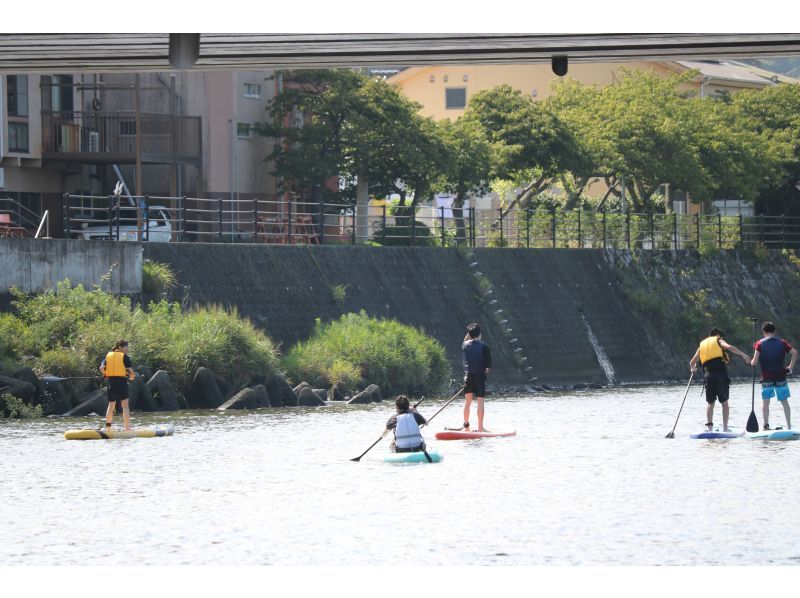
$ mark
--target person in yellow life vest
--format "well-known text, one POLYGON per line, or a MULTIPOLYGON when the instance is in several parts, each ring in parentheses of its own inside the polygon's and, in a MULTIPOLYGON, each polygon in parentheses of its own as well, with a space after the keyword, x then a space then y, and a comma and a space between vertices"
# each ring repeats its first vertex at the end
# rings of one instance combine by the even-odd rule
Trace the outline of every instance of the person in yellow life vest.
POLYGON ((690 371, 694 371, 698 361, 702 364, 705 373, 704 382, 707 406, 707 427, 710 432, 713 428, 713 414, 715 401, 719 401, 722 407, 724 431, 728 431, 729 407, 728 403, 730 382, 726 365, 729 361, 729 351, 738 355, 749 365, 751 360, 746 354, 723 340, 724 333, 716 327, 710 331, 708 337, 701 341, 699 347, 689 363, 690 371))
POLYGON ((126 340, 120 339, 101 363, 100 371, 108 381, 108 404, 105 421, 106 429, 110 429, 116 404, 121 403, 123 414, 124 431, 130 431, 130 421, 128 380, 134 380, 131 358, 127 355, 129 346, 126 340))

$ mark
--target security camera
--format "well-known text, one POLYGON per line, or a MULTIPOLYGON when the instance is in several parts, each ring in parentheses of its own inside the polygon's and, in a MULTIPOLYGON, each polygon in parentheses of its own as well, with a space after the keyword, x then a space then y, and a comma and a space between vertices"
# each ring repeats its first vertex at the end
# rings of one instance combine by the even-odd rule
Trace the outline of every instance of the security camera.
POLYGON ((553 56, 551 62, 552 70, 555 74, 559 76, 563 76, 567 74, 568 68, 568 56, 553 56))

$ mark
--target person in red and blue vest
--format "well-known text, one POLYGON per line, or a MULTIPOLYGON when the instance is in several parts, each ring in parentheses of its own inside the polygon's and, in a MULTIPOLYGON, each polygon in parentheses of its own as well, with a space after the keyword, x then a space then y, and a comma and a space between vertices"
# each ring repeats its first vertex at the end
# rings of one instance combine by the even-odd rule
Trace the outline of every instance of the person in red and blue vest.
POLYGON ((761 377, 764 430, 770 430, 769 421, 769 412, 770 400, 774 395, 783 408, 786 421, 787 429, 791 429, 791 420, 789 402, 790 392, 785 376, 791 374, 797 360, 798 352, 785 340, 776 336, 776 326, 771 322, 765 322, 762 327, 764 338, 756 342, 754 346, 754 354, 750 364, 754 366, 760 362, 761 370, 761 377), (786 354, 790 354, 790 362, 787 368, 785 362, 786 354))

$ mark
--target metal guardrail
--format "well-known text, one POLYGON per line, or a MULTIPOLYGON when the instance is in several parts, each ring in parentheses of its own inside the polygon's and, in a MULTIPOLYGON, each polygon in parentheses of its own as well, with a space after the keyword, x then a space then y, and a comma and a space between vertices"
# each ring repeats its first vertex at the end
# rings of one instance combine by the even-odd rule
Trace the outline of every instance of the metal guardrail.
POLYGON ((677 249, 729 249, 757 245, 773 248, 800 248, 800 218, 780 216, 741 216, 575 211, 544 209, 488 210, 423 206, 417 208, 383 205, 358 206, 280 199, 240 199, 144 196, 132 198, 136 205, 127 205, 128 197, 72 195, 63 196, 64 236, 86 238, 88 229, 94 238, 117 240, 126 239, 156 240, 154 233, 168 219, 170 236, 158 239, 179 242, 226 242, 282 244, 358 244, 458 247, 584 248, 616 248, 654 250, 677 249))

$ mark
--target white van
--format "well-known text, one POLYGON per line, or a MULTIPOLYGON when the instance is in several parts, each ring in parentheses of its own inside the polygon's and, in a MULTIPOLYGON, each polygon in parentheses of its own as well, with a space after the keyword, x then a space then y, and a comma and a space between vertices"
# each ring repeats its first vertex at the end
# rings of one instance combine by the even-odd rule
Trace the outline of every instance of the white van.
MULTIPOLYGON (((132 207, 120 207, 119 224, 114 220, 109 230, 109 224, 98 224, 97 220, 108 220, 108 213, 104 211, 93 215, 93 223, 83 222, 79 225, 78 232, 73 234, 73 238, 89 240, 106 240, 137 241, 137 216, 136 209, 132 207)), ((147 211, 148 222, 143 221, 142 240, 154 242, 171 242, 173 229, 168 209, 163 206, 150 206, 147 211)))

